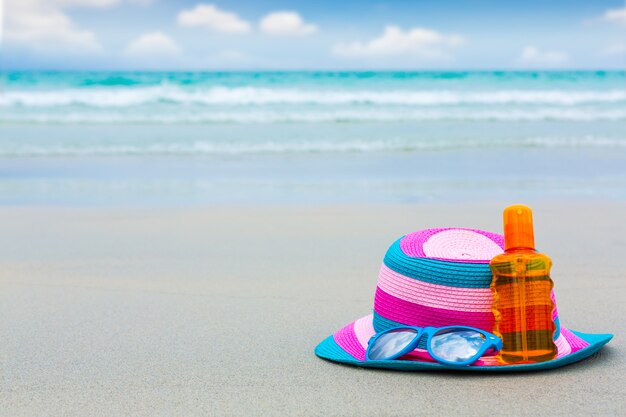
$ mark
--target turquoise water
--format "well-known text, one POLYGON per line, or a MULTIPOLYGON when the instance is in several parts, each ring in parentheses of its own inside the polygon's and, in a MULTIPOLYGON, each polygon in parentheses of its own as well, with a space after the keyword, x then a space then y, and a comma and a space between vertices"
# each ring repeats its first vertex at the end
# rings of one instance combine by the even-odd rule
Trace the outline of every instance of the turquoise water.
POLYGON ((626 121, 625 72, 512 72, 406 73, 73 73, 48 73, 7 73, 0 105, 2 123, 115 123, 120 124, 139 123, 162 124, 191 123, 204 124, 227 123, 318 123, 331 122, 338 123, 457 120, 506 122, 511 121, 626 121))
POLYGON ((624 163, 626 151, 626 71, 603 72, 234 72, 209 73, 125 72, 11 72, 3 75, 0 99, 0 203, 89 203, 143 201, 180 203, 244 201, 410 201, 504 197, 510 193, 507 181, 514 181, 520 198, 625 198, 624 163))

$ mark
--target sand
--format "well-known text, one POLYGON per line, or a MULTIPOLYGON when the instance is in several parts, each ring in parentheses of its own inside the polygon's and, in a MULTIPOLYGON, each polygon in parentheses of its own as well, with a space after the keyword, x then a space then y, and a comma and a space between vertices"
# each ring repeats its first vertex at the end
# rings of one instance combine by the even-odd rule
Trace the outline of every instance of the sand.
POLYGON ((538 244, 554 261, 553 275, 562 323, 579 331, 617 334, 609 345, 588 360, 550 372, 502 375, 474 375, 462 373, 407 373, 358 369, 321 360, 313 355, 315 345, 339 327, 370 312, 378 269, 387 246, 398 236, 423 227, 466 226, 499 231, 501 204, 407 205, 297 207, 217 206, 202 208, 0 208, 0 416, 21 416, 354 415, 624 415, 626 405, 626 351, 623 332, 626 328, 625 203, 551 203, 535 204, 538 244))

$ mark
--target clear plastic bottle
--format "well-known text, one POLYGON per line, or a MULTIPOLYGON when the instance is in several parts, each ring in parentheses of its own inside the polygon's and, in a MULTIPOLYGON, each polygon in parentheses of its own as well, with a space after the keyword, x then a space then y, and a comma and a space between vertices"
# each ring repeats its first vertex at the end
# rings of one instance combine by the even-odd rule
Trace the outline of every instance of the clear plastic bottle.
POLYGON ((528 206, 516 205, 505 208, 504 215, 505 252, 493 258, 490 263, 493 276, 491 287, 493 294, 493 304, 492 308, 495 318, 494 333, 502 339, 503 347, 498 356, 498 360, 505 364, 542 362, 556 358, 557 349, 553 339, 555 326, 552 315, 555 306, 551 297, 553 282, 549 275, 552 263, 549 257, 535 251, 532 212, 528 206))

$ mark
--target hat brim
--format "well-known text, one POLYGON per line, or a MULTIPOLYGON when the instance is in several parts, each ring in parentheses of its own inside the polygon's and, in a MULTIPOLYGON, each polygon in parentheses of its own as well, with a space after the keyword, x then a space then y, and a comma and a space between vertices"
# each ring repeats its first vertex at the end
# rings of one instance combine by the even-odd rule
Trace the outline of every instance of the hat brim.
MULTIPOLYGON (((356 334, 351 340, 353 354, 349 352, 337 342, 336 335, 331 335, 320 343, 315 349, 315 354, 321 358, 340 363, 362 367, 389 369, 403 371, 429 371, 450 370, 476 372, 505 372, 546 370, 560 367, 577 362, 590 356, 599 350, 612 339, 613 334, 590 334, 564 329, 563 336, 570 346, 578 347, 578 350, 570 347, 569 352, 549 361, 539 363, 510 365, 475 365, 458 367, 420 360, 366 361, 354 353, 353 349, 362 346, 364 340, 374 334, 373 329, 368 328, 365 334, 360 335, 361 342, 356 334), (368 336, 368 331, 373 334, 368 336)), ((371 320, 371 314, 354 322, 345 327, 342 331, 352 328, 361 321, 371 320)), ((341 338, 339 343, 346 344, 341 338)))

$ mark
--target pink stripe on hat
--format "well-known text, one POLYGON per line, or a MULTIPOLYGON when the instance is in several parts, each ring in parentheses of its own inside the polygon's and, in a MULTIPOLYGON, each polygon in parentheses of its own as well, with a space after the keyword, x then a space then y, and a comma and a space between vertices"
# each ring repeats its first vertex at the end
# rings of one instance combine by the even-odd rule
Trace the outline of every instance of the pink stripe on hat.
POLYGON ((492 312, 478 312, 460 311, 438 308, 434 308, 409 302, 395 297, 377 287, 375 295, 374 311, 381 316, 392 321, 409 325, 424 327, 428 326, 439 327, 453 325, 463 325, 475 327, 489 331, 493 329, 494 318, 492 312))
POLYGON ((552 319, 554 322, 558 316, 558 312, 556 302, 555 294, 553 290, 551 290, 550 297, 551 295, 551 299, 554 305, 554 309, 552 313, 552 319))
POLYGON ((490 288, 464 288, 432 284, 422 281, 406 277, 392 270, 383 264, 380 270, 378 284, 378 288, 395 297, 413 303, 434 308, 441 308, 458 311, 479 312, 491 312, 492 296, 492 292, 490 288))
POLYGON ((355 333, 354 328, 354 321, 341 329, 334 334, 333 337, 336 343, 345 351, 356 359, 363 361, 365 360, 365 348, 361 344, 355 333))
POLYGON ((571 347, 571 352, 575 352, 589 346, 589 343, 577 336, 568 329, 561 327, 561 335, 563 335, 567 338, 568 342, 571 347))
POLYGON ((362 347, 366 350, 370 339, 375 334, 375 330, 373 326, 373 316, 371 314, 367 316, 357 320, 354 323, 354 331, 357 338, 362 347))
POLYGON ((567 338, 566 338, 561 329, 561 333, 558 338, 554 341, 557 348, 557 358, 570 354, 572 351, 570 344, 568 342, 567 338))
POLYGON ((436 228, 418 231, 407 235, 401 240, 400 245, 403 252, 410 257, 435 259, 454 262, 475 263, 487 263, 496 255, 502 253, 504 245, 503 236, 475 229, 459 228, 436 228))

